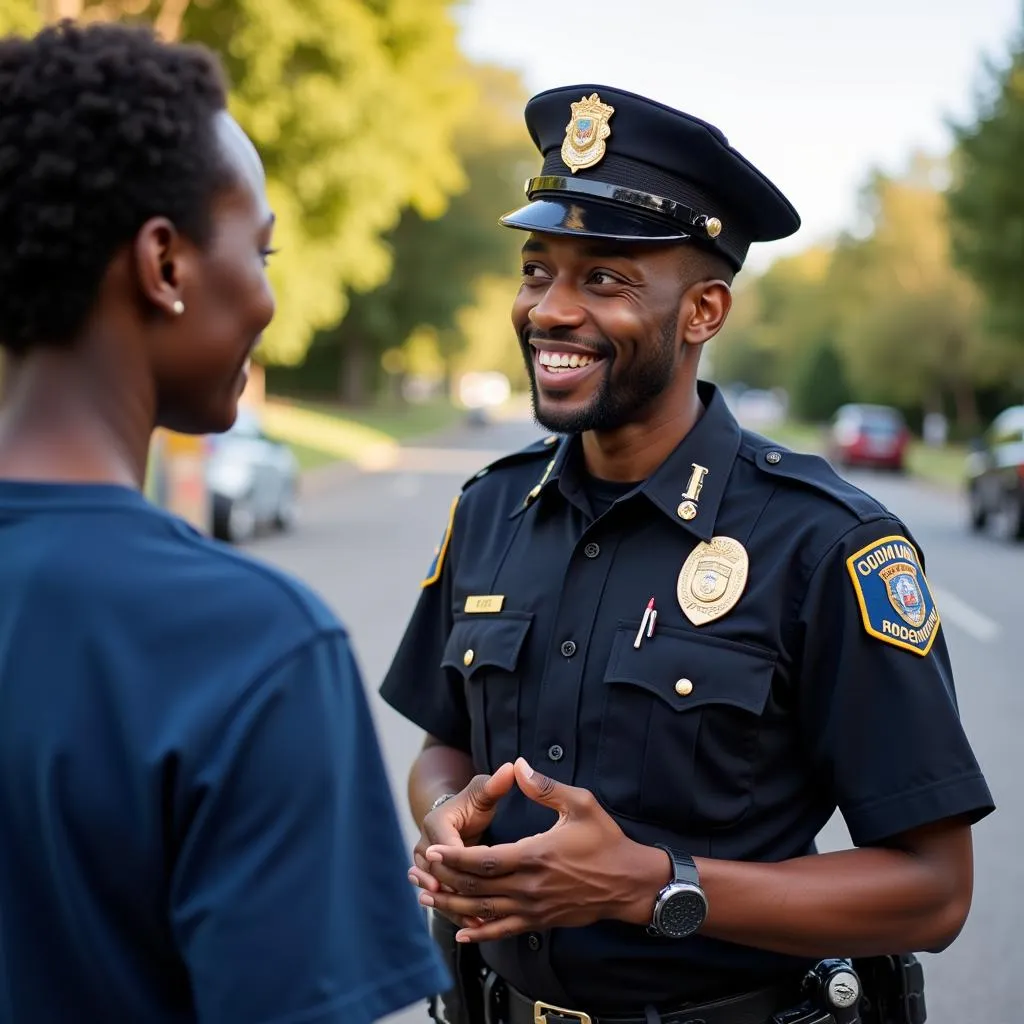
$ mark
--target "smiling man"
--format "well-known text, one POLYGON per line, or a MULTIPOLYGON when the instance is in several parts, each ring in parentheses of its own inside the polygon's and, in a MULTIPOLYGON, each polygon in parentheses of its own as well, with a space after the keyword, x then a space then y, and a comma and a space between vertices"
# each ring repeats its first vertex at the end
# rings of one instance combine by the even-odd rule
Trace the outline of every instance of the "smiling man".
POLYGON ((525 117, 545 164, 527 186, 529 203, 501 220, 524 233, 521 286, 511 314, 531 377, 535 416, 553 435, 494 463, 463 487, 382 694, 428 735, 408 781, 412 810, 423 829, 410 876, 437 925, 452 922, 451 959, 462 982, 436 1013, 513 1024, 595 1022, 758 1024, 779 1021, 923 1021, 921 967, 908 951, 945 949, 964 925, 972 897, 972 827, 994 804, 960 722, 941 619, 925 579, 923 557, 904 523, 813 456, 796 454, 740 429, 715 386, 697 379, 701 348, 719 332, 732 305, 731 284, 752 243, 793 234, 800 221, 786 198, 708 123, 621 90, 589 84, 550 91, 531 99, 525 117), (849 826, 855 849, 819 855, 814 839, 838 807, 849 826))

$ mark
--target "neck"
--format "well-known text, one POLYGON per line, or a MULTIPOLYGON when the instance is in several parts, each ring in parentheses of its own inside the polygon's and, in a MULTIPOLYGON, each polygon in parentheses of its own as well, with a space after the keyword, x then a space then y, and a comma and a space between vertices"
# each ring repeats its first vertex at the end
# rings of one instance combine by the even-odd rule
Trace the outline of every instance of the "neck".
POLYGON ((83 345, 65 349, 40 350, 23 357, 4 357, 3 401, 0 405, 0 478, 77 483, 111 483, 141 489, 144 484, 150 439, 155 416, 155 397, 152 391, 129 383, 127 368, 97 348, 83 345))
POLYGON ((657 410, 644 419, 612 431, 589 431, 581 435, 585 466, 592 475, 609 481, 637 482, 646 479, 665 461, 692 429, 703 411, 694 381, 690 381, 682 399, 675 394, 670 401, 661 401, 657 410))

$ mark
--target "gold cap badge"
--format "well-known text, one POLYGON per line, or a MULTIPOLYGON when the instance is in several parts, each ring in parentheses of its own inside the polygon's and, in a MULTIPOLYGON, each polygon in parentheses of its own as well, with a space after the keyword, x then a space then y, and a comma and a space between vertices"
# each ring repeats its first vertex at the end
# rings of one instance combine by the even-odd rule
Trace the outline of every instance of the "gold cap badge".
POLYGON ((571 104, 572 116, 566 127, 566 133, 561 150, 562 159, 574 174, 579 170, 591 167, 598 163, 605 155, 605 140, 612 134, 608 121, 614 113, 614 108, 601 102, 596 92, 589 97, 582 97, 580 101, 571 104))

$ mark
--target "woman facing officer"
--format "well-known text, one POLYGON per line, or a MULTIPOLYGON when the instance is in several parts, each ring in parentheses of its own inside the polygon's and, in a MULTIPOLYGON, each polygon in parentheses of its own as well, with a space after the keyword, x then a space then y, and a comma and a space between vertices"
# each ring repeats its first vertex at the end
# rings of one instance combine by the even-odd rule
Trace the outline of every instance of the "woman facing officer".
POLYGON ((202 49, 162 44, 142 28, 64 23, 34 37, 0 41, 0 341, 6 356, 0 444, 0 1022, 13 1022, 368 1022, 424 997, 447 984, 405 880, 406 857, 361 681, 344 628, 319 599, 292 579, 209 541, 141 497, 151 433, 156 426, 194 434, 223 431, 233 423, 249 360, 275 309, 265 273, 273 228, 259 156, 225 109, 225 88, 215 60, 202 49))

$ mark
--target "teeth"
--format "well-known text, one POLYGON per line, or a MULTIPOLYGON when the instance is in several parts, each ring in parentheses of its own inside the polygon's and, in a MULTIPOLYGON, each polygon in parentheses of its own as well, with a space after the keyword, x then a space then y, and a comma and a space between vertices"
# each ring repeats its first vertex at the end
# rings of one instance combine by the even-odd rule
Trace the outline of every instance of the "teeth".
POLYGON ((581 368, 588 366, 595 361, 595 357, 576 353, 560 353, 545 351, 539 351, 538 360, 540 364, 550 369, 581 368))

